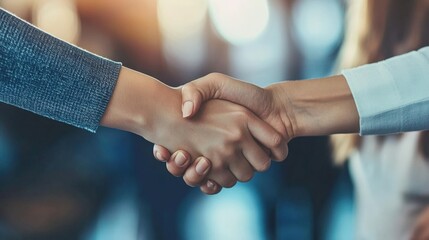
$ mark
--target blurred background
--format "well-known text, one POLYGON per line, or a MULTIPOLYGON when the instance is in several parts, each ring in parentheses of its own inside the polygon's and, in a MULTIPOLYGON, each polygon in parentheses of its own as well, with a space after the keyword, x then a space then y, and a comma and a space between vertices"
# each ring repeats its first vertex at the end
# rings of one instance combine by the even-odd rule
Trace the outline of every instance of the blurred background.
MULTIPOLYGON (((169 175, 164 165, 152 158, 152 144, 137 136, 109 129, 100 129, 96 135, 42 118, 6 105, 0 105, 0 239, 72 239, 95 240, 175 239, 180 240, 222 239, 247 240, 280 239, 350 239, 353 234, 354 209, 353 188, 346 166, 334 166, 331 160, 328 137, 294 139, 290 145, 290 155, 284 163, 274 164, 268 172, 256 175, 253 181, 225 190, 215 196, 206 196, 184 184, 181 180, 169 175)), ((102 0, 0 0, 0 6, 56 36, 100 55, 122 62, 126 66, 153 76, 174 87, 212 72, 221 72, 263 86, 276 82, 326 76, 333 73, 338 52, 343 41, 347 1, 341 0, 102 0)))

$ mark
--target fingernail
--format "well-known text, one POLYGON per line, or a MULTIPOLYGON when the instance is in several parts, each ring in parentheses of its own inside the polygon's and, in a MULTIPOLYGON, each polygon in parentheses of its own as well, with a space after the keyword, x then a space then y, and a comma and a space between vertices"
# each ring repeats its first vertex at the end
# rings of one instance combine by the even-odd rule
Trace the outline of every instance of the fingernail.
POLYGON ((199 175, 204 176, 207 171, 209 167, 209 165, 206 159, 204 158, 203 158, 197 163, 196 167, 196 171, 199 175))
POLYGON ((215 184, 210 180, 208 180, 206 186, 207 184, 208 189, 209 187, 210 189, 215 187, 215 184))
POLYGON ((177 166, 182 167, 184 166, 187 161, 187 160, 184 154, 180 152, 176 155, 175 160, 175 162, 177 166))
POLYGON ((183 118, 189 117, 192 113, 194 105, 192 101, 186 101, 183 105, 182 110, 183 118))
POLYGON ((163 158, 159 151, 157 151, 156 150, 155 155, 157 159, 163 161, 167 161, 164 159, 163 158))

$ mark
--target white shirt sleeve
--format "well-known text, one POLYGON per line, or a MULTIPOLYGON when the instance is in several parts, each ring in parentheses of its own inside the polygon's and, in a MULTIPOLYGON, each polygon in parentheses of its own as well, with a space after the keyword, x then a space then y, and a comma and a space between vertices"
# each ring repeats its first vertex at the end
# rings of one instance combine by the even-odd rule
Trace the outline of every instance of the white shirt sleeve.
POLYGON ((376 63, 362 66, 357 68, 346 70, 342 72, 346 79, 350 88, 356 104, 360 119, 360 135, 379 134, 385 134, 429 129, 429 46, 419 50, 376 63))

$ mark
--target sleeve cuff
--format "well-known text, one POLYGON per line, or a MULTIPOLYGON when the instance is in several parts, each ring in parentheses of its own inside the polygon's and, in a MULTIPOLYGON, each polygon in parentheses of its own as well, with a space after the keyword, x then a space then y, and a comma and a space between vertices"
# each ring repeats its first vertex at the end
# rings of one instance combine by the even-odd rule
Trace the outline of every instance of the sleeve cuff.
POLYGON ((417 52, 416 51, 376 63, 342 71, 347 81, 355 101, 359 115, 360 123, 360 135, 381 134, 386 134, 427 129, 429 126, 429 66, 428 56, 429 48, 425 48, 417 52))

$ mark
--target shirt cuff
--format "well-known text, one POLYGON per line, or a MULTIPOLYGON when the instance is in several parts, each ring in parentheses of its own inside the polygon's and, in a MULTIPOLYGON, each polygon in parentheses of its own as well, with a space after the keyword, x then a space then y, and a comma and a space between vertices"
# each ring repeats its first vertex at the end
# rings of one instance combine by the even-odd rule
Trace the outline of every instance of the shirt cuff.
POLYGON ((356 104, 360 119, 360 135, 379 134, 385 134, 427 129, 429 128, 429 82, 428 78, 429 74, 429 47, 416 51, 373 64, 366 65, 352 69, 344 70, 342 73, 345 77, 352 93, 356 104))

